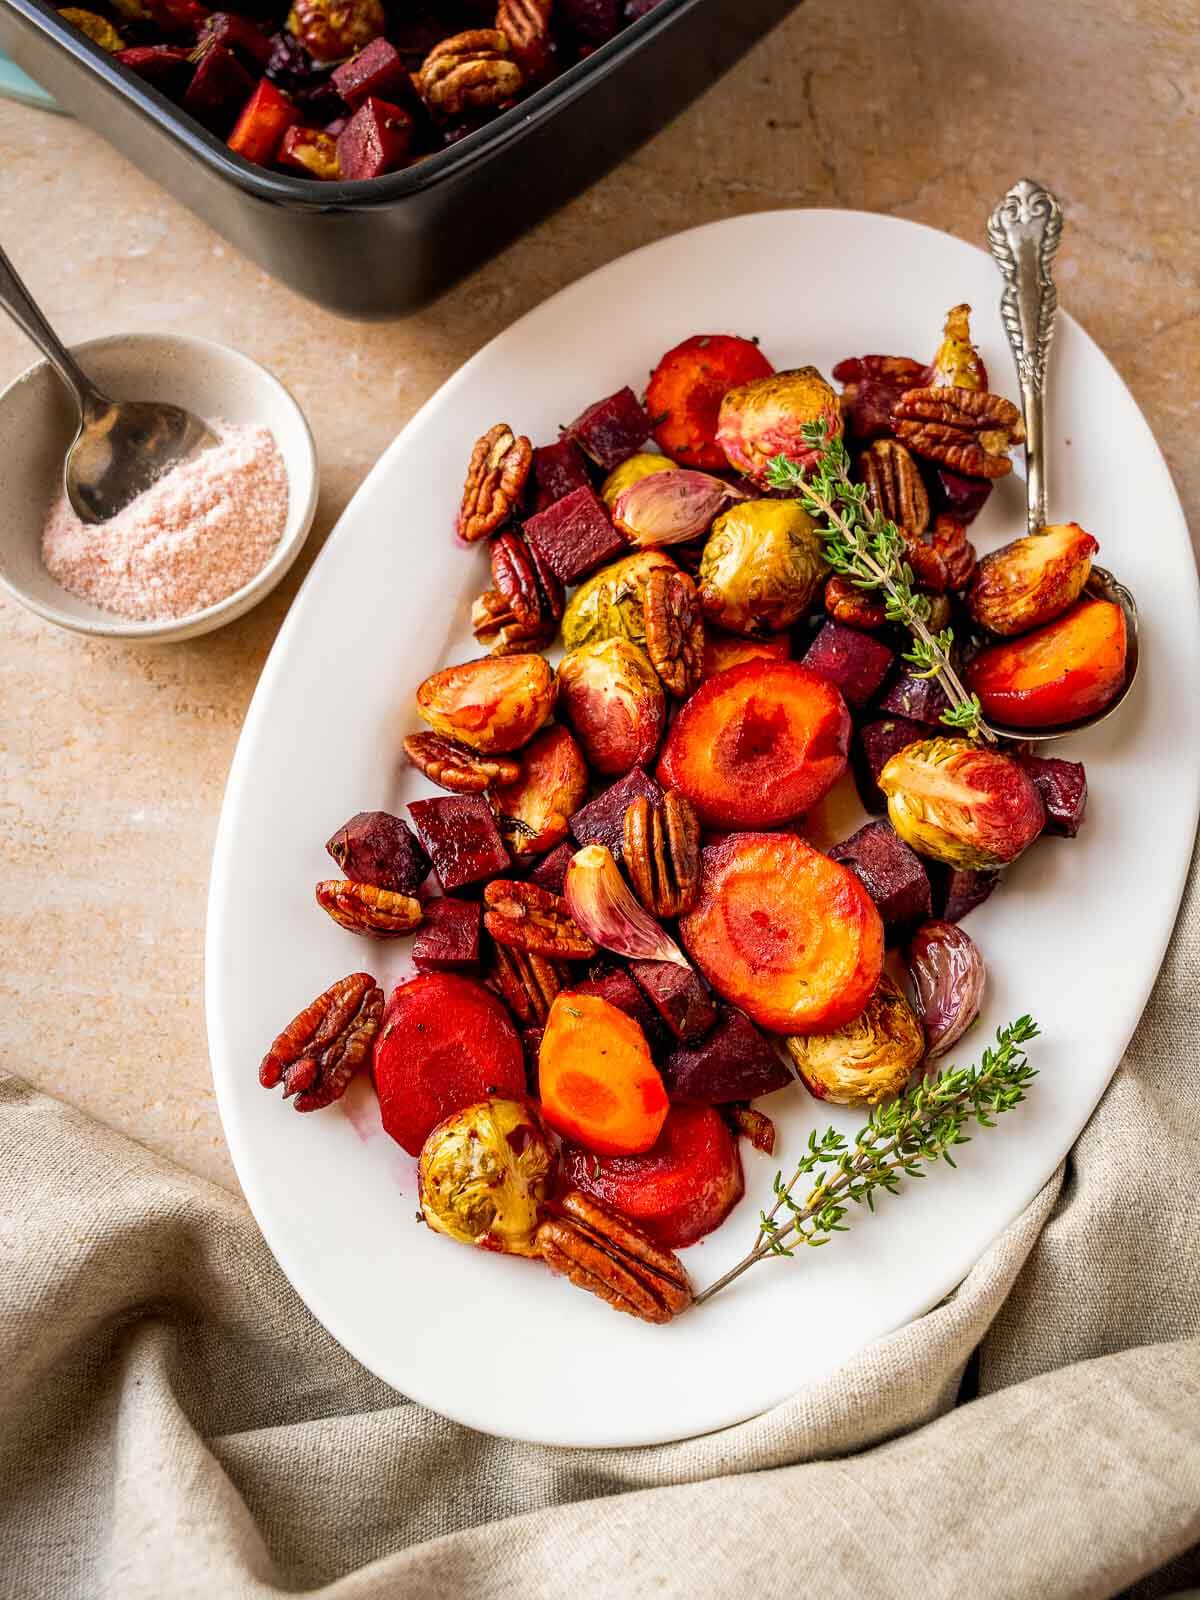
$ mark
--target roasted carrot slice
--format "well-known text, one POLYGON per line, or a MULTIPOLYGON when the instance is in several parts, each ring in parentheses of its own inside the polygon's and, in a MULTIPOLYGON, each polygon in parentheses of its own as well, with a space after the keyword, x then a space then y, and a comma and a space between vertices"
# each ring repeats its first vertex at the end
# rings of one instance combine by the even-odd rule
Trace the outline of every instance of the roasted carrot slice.
POLYGON ((539 1050, 539 1094, 545 1119, 557 1132, 598 1154, 640 1153, 655 1143, 667 1114, 668 1097, 639 1024, 600 996, 574 993, 559 994, 551 1008, 539 1050))
POLYGON ((1051 727, 1099 712, 1117 696, 1125 681, 1127 642, 1125 616, 1118 604, 1100 599, 1085 599, 1053 621, 1025 635, 981 650, 967 667, 966 683, 979 697, 986 717, 1016 727, 1051 727))

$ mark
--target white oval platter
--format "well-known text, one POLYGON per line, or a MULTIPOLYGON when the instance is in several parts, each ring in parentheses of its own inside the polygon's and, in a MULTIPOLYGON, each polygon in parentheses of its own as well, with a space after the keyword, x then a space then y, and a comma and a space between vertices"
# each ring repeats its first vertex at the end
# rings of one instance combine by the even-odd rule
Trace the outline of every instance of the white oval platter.
MULTIPOLYGON (((1140 678, 1120 714, 1060 751, 1087 761, 1090 813, 1079 839, 1039 841, 967 924, 989 962, 986 1012, 954 1058, 972 1060, 997 1024, 1029 1011, 1044 1031, 1031 1049, 1040 1073, 1027 1104, 964 1150, 957 1173, 943 1168, 819 1251, 757 1267, 709 1305, 661 1329, 620 1316, 531 1263, 460 1249, 416 1222, 415 1164, 380 1131, 369 1084, 361 1079, 337 1108, 303 1117, 257 1085, 257 1063, 279 1026, 339 975, 366 967, 388 988, 407 972, 406 946, 368 943, 336 927, 313 903, 313 882, 332 873, 322 843, 357 809, 398 811, 429 787, 403 764, 401 737, 414 728, 413 689, 433 669, 478 654, 467 624, 470 601, 487 583, 486 553, 457 547, 450 530, 471 442, 499 418, 543 443, 591 400, 644 377, 662 351, 693 332, 756 334, 778 368, 869 352, 932 353, 947 306, 966 299, 995 389, 1016 395, 992 262, 973 246, 914 223, 850 211, 794 211, 741 216, 658 242, 596 271, 527 315, 468 362, 409 423, 358 490, 291 608, 253 698, 229 779, 214 858, 207 935, 207 1008, 214 1076, 226 1133, 245 1196, 283 1269, 317 1317, 365 1365, 411 1398, 481 1431, 567 1446, 636 1445, 692 1436, 757 1414, 942 1299, 1052 1174, 1102 1094, 1146 1002, 1172 927, 1190 859, 1200 789, 1200 605, 1188 532, 1167 470, 1145 420, 1104 354, 1069 316, 1059 316, 1049 410, 1051 516, 1079 521, 1100 539, 1102 560, 1134 589, 1142 614, 1140 678)), ((746 1150, 747 1196, 722 1227, 685 1256, 697 1284, 713 1280, 748 1248, 776 1168, 796 1158, 811 1129, 860 1119, 817 1103, 797 1086, 764 1103, 779 1125, 776 1161, 746 1150)), ((1023 531, 1023 486, 1015 474, 999 486, 972 532, 984 551, 1023 531)))

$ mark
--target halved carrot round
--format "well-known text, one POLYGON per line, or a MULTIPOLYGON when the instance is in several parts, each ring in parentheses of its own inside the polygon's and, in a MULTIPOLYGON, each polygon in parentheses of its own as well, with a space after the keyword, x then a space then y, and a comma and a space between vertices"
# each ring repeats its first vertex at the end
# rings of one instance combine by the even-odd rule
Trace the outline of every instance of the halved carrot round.
POLYGON ((679 928, 686 950, 717 992, 767 1029, 788 1035, 830 1031, 860 1014, 879 981, 884 955, 884 934, 879 912, 857 876, 794 834, 737 833, 702 851, 701 892, 695 909, 680 919, 679 928))
POLYGON ((668 1098, 642 1030, 633 1019, 599 996, 571 992, 558 995, 551 1007, 539 1050, 539 1096, 546 1121, 560 1134, 599 1154, 631 1154, 649 1149, 657 1139, 667 1115, 668 1098))

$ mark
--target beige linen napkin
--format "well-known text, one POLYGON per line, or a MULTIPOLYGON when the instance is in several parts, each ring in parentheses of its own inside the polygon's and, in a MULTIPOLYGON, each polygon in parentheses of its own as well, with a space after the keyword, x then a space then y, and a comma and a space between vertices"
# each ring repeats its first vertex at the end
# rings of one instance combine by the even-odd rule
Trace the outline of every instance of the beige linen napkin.
MULTIPOLYGON (((10 1077, 0 1081, 0 1595, 6 1597, 259 1597, 302 1591, 339 1600, 661 1596, 1012 1597, 1158 1596, 1200 1576, 1200 1248, 1198 1172, 1200 912, 1193 880, 1167 963, 1126 1060, 1068 1162, 943 1306, 864 1352, 834 1378, 806 1385, 768 1415, 704 1439, 640 1451, 579 1453, 512 1444, 470 1432, 421 1409, 366 1373, 315 1323, 283 1278, 242 1204, 10 1077)), ((763 1328, 774 1359, 786 1359, 786 1327, 763 1328)))

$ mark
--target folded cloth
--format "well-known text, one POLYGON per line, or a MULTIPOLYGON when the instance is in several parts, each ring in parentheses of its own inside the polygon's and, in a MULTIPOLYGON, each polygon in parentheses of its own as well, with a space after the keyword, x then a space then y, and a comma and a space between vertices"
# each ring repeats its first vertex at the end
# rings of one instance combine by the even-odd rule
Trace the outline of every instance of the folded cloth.
MULTIPOLYGON (((638 1451, 576 1452, 508 1443, 454 1425, 408 1401, 358 1366, 314 1321, 284 1279, 242 1203, 12 1078, 0 1079, 0 1596, 24 1600, 261 1597, 300 1591, 345 1600, 528 1600, 532 1597, 796 1596, 850 1597, 1154 1597, 1200 1578, 1200 1224, 1195 1175, 1200 1083, 1194 1006, 1200 974, 1200 920, 1194 877, 1153 999, 1115 1079, 1068 1161, 947 1302, 757 1419, 702 1439, 638 1451)), ((786 1329, 763 1328, 763 1345, 786 1340, 786 1329)))

